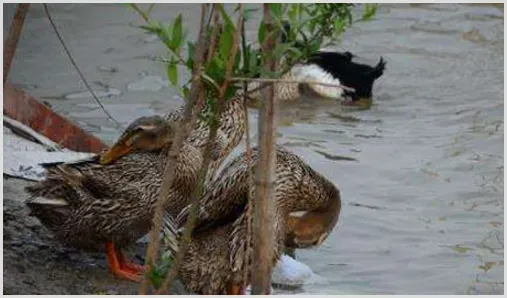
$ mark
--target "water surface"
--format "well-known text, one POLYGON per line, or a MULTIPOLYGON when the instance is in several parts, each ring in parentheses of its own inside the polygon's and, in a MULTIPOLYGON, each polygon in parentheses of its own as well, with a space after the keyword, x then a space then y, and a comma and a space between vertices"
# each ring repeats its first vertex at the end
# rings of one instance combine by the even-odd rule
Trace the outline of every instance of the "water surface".
MULTIPOLYGON (((341 49, 349 50, 370 63, 376 63, 381 55, 387 60, 387 70, 374 87, 374 107, 365 111, 345 111, 331 101, 306 99, 281 111, 280 144, 284 144, 341 188, 343 207, 338 227, 319 249, 298 252, 298 257, 328 281, 324 284, 304 286, 303 293, 341 294, 432 294, 503 293, 503 233, 504 229, 503 168, 503 87, 503 5, 415 5, 382 5, 376 20, 356 25, 345 34, 341 49)), ((51 4, 50 9, 77 62, 94 88, 103 92, 103 103, 116 119, 125 125, 138 116, 164 113, 181 104, 174 96, 176 92, 166 87, 165 66, 150 59, 167 54, 158 40, 129 25, 143 22, 124 5, 51 4)), ((112 142, 120 133, 87 94, 83 84, 67 59, 44 14, 40 4, 32 4, 9 79, 50 104, 53 108, 107 141, 112 142)), ((193 37, 200 17, 197 5, 159 4, 153 14, 164 21, 172 20, 178 12, 184 12, 193 37)), ((252 132, 256 125, 256 111, 251 110, 252 132)), ((12 6, 6 5, 5 16, 12 15, 12 6)), ((255 37, 255 30, 249 30, 247 35, 255 37)))

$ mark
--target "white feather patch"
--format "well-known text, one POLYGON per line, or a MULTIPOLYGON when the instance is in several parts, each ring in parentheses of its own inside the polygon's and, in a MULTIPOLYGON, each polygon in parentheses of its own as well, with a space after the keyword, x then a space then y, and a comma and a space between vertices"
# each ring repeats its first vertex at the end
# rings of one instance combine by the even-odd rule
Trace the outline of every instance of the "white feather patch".
POLYGON ((68 204, 68 202, 62 199, 51 199, 43 197, 38 197, 31 199, 29 202, 33 204, 47 205, 58 206, 67 206, 68 204))
MULTIPOLYGON (((306 65, 297 65, 292 68, 292 72, 295 79, 299 80, 310 81, 316 81, 322 83, 330 84, 339 85, 341 84, 339 79, 335 78, 329 73, 315 64, 310 64, 306 65)), ((308 84, 309 87, 320 96, 328 98, 339 99, 343 96, 343 89, 339 87, 333 87, 329 86, 312 84, 308 84)))
POLYGON ((307 213, 307 211, 294 211, 296 212, 292 212, 288 215, 295 217, 301 217, 307 213))

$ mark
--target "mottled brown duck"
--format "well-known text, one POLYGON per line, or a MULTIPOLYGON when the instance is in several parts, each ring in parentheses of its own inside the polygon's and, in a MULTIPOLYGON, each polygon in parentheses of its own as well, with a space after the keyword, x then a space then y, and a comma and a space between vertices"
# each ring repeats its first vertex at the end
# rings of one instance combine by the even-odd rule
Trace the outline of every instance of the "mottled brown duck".
MULTIPOLYGON (((36 216, 45 226, 53 232, 58 240, 67 245, 87 250, 99 250, 105 246, 111 271, 118 276, 135 281, 139 280, 141 267, 127 261, 123 255, 121 249, 137 240, 149 231, 156 201, 159 195, 159 190, 162 180, 162 169, 165 163, 167 150, 174 135, 174 128, 160 116, 139 118, 130 125, 117 143, 124 143, 134 153, 122 156, 112 164, 101 164, 97 157, 89 160, 72 163, 47 165, 47 176, 45 180, 26 189, 32 196, 27 202, 32 215, 36 216)), ((185 196, 194 187, 201 160, 200 151, 187 143, 184 146, 184 153, 177 156, 176 174, 169 201, 185 200, 185 196)))
MULTIPOLYGON (((180 122, 182 109, 167 115, 164 119, 157 116, 140 118, 132 123, 113 146, 101 155, 99 162, 97 157, 89 160, 74 163, 45 165, 48 171, 47 180, 26 189, 33 196, 27 203, 33 212, 63 243, 85 249, 98 249, 105 244, 111 269, 114 274, 138 282, 142 268, 125 260, 120 248, 142 237, 150 229, 154 203, 158 196, 168 149, 180 122)), ((202 164, 202 155, 209 133, 209 128, 203 121, 198 121, 195 129, 185 143, 177 159, 176 175, 167 204, 167 210, 175 217, 189 202, 189 195, 195 187, 198 171, 202 164)), ((213 174, 227 156, 242 138, 244 130, 244 117, 242 101, 237 98, 228 102, 222 115, 219 131, 219 142, 214 151, 215 155, 209 171, 213 174)))
MULTIPOLYGON (((241 294, 250 281, 250 274, 252 258, 252 243, 251 234, 247 233, 247 224, 252 224, 251 212, 247 212, 249 188, 248 183, 248 171, 255 167, 258 156, 258 150, 254 148, 251 160, 248 164, 243 153, 227 165, 216 180, 209 185, 206 193, 199 202, 196 225, 179 271, 179 278, 191 292, 202 294, 241 294)), ((326 239, 338 220, 341 208, 340 192, 334 184, 315 171, 296 155, 278 146, 274 196, 274 231, 275 237, 271 245, 273 256, 272 267, 279 259, 284 247, 303 248, 319 245, 326 239), (292 212, 305 211, 304 215, 300 217, 291 216, 292 212)), ((188 217, 189 204, 174 221, 166 217, 165 229, 166 237, 174 237, 166 243, 173 244, 169 248, 174 254, 178 249, 179 233, 175 231, 182 228, 188 217)), ((252 190, 249 197, 253 197, 252 190)))
MULTIPOLYGON (((243 138, 246 122, 246 116, 243 98, 239 97, 235 97, 226 102, 222 112, 213 151, 214 155, 210 165, 206 179, 206 183, 209 183, 214 177, 217 171, 227 157, 243 138)), ((196 123, 195 127, 190 134, 188 140, 189 143, 203 151, 207 143, 210 131, 209 125, 204 121, 199 118, 196 123)), ((183 118, 183 113, 184 105, 181 108, 173 112, 168 113, 165 117, 167 121, 174 122, 180 122, 183 118)), ((205 105, 202 112, 205 119, 211 111, 209 105, 205 105)))

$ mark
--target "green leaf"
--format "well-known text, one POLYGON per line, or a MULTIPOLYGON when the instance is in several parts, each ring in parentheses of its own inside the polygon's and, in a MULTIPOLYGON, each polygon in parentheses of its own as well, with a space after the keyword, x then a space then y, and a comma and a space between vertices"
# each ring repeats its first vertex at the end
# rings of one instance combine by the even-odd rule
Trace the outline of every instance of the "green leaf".
POLYGON ((252 73, 253 77, 258 77, 259 72, 261 64, 262 59, 261 61, 260 52, 258 51, 252 51, 249 56, 249 62, 248 62, 250 73, 252 73))
POLYGON ((273 12, 274 17, 280 19, 282 16, 282 4, 280 3, 273 3, 269 4, 270 7, 272 12, 273 12))
POLYGON ((362 17, 362 20, 368 20, 370 19, 376 14, 378 6, 377 4, 365 4, 365 10, 362 17))
POLYGON ((172 37, 170 45, 172 50, 175 51, 179 51, 177 50, 181 47, 181 43, 183 38, 182 17, 182 14, 180 13, 176 18, 173 24, 172 37))
POLYGON ((187 43, 188 49, 188 57, 193 59, 195 54, 195 43, 189 42, 187 43))
POLYGON ((322 43, 322 38, 318 38, 317 40, 310 44, 309 49, 310 53, 313 54, 317 52, 319 50, 322 43))
POLYGON ((159 34, 158 33, 160 32, 160 28, 155 24, 152 24, 148 25, 142 25, 138 26, 138 27, 151 33, 159 34))
POLYGON ((219 85, 223 82, 225 78, 226 66, 226 61, 222 59, 219 55, 215 55, 212 59, 208 64, 206 67, 206 74, 211 78, 219 85))
POLYGON ((232 48, 235 31, 235 29, 227 25, 226 24, 224 32, 220 35, 220 41, 219 50, 221 57, 225 59, 227 62, 227 60, 230 55, 231 50, 232 48))
POLYGON ((263 22, 261 23, 260 23, 258 31, 258 40, 259 44, 263 44, 265 40, 267 32, 266 31, 266 26, 264 22, 263 22))
POLYGON ((185 85, 182 89, 183 97, 186 100, 188 98, 190 91, 190 89, 186 86, 185 85))
POLYGON ((310 33, 313 34, 315 33, 316 25, 317 25, 316 21, 312 19, 309 24, 310 33))
POLYGON ((165 279, 173 263, 173 262, 172 258, 162 258, 161 262, 160 263, 152 267, 152 271, 148 272, 148 277, 151 281, 156 289, 158 289, 162 284, 162 283, 165 279))
POLYGON ((293 23, 299 20, 301 15, 301 9, 300 5, 302 5, 297 3, 295 4, 290 4, 290 7, 288 13, 289 18, 292 23, 293 23))
POLYGON ((194 69, 193 68, 194 63, 195 48, 195 44, 191 42, 188 42, 187 44, 188 50, 187 67, 190 70, 194 69))
POLYGON ((216 4, 216 6, 221 14, 223 19, 226 21, 226 25, 234 26, 234 24, 231 19, 227 12, 225 10, 223 3, 218 3, 220 4, 216 4))
POLYGON ((240 64, 241 60, 241 55, 240 51, 237 51, 236 54, 235 61, 233 67, 233 74, 235 70, 239 69, 240 64))
POLYGON ((336 34, 342 34, 345 30, 346 24, 344 20, 342 19, 335 19, 333 23, 334 30, 336 34))
POLYGON ((170 25, 166 27, 161 24, 160 23, 160 28, 159 37, 170 50, 171 48, 171 39, 172 33, 171 35, 172 30, 172 26, 170 25))
POLYGON ((178 86, 178 74, 177 63, 171 62, 168 66, 167 71, 169 80, 173 85, 178 86))
POLYGON ((214 79, 209 76, 205 73, 204 72, 201 76, 201 77, 206 84, 207 82, 207 85, 214 87, 215 91, 219 92, 220 88, 216 81, 214 79))
POLYGON ((290 46, 286 49, 286 55, 293 61, 298 59, 303 56, 303 54, 301 50, 296 47, 290 46))
POLYGON ((276 60, 277 60, 281 59, 284 54, 292 45, 293 44, 287 43, 277 43, 275 46, 274 52, 274 56, 276 60))

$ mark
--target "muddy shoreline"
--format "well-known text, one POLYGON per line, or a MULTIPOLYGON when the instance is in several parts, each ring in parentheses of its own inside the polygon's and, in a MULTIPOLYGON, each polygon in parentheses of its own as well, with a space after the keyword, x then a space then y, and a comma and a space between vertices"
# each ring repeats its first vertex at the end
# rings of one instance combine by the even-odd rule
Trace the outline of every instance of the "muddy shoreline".
MULTIPOLYGON (((3 183, 4 194, 3 207, 3 238, 3 293, 8 295, 13 294, 56 294, 60 295, 91 294, 138 294, 139 284, 119 279, 109 273, 105 253, 88 253, 65 247, 54 240, 51 233, 34 217, 29 216, 29 211, 24 203, 28 195, 24 191, 24 187, 32 183, 28 181, 4 176, 3 183)), ((145 253, 146 245, 138 242, 128 253, 135 262, 142 263, 142 257, 145 253)), ((186 294, 181 285, 171 293, 174 294, 186 294)))

